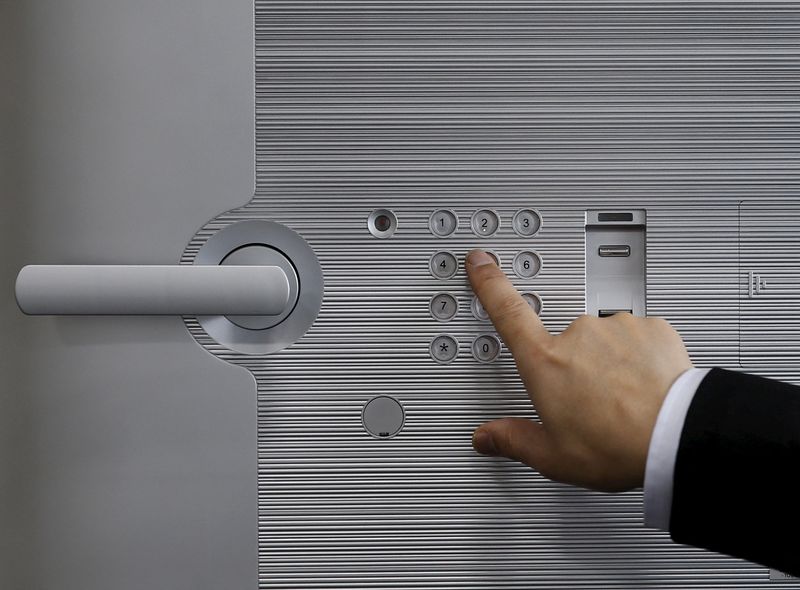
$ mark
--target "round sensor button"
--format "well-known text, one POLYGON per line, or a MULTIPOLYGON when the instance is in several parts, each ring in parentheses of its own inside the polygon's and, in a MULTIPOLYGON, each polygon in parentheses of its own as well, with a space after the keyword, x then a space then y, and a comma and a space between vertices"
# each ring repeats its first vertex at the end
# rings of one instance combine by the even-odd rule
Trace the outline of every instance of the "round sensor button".
POLYGON ((542 302, 540 297, 533 293, 523 293, 522 296, 523 298, 534 311, 537 315, 541 313, 542 306, 542 302))
POLYGON ((402 428, 405 416, 402 405, 395 399, 388 396, 377 396, 368 402, 364 407, 362 413, 362 422, 364 427, 371 436, 378 438, 389 438, 397 434, 402 428))

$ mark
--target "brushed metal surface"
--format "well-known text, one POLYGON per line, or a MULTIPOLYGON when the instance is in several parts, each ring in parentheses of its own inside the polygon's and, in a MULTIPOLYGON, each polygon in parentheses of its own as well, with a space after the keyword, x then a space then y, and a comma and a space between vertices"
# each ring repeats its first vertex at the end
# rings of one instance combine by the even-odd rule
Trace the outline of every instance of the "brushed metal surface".
MULTIPOLYGON (((469 448, 472 429, 483 421, 503 415, 533 416, 507 349, 494 364, 473 361, 468 344, 476 334, 493 330, 468 313, 470 295, 463 269, 447 282, 430 277, 427 260, 439 248, 462 254, 477 244, 497 251, 514 284, 542 296, 544 324, 557 333, 584 310, 584 210, 621 206, 647 209, 647 313, 667 318, 682 333, 696 366, 740 367, 740 308, 744 306, 739 251, 740 201, 797 204, 800 2, 477 1, 256 1, 256 195, 250 204, 207 224, 183 255, 186 264, 214 231, 240 219, 267 218, 295 229, 314 247, 325 274, 324 302, 316 323, 298 343, 269 357, 239 355, 214 344, 191 319, 189 329, 211 352, 251 370, 258 380, 260 588, 756 588, 770 585, 766 568, 671 543, 665 534, 642 528, 641 493, 602 495, 547 482, 533 472, 511 462, 480 457, 469 448), (361 426, 361 407, 378 393, 395 397, 407 411, 403 430, 391 440, 372 439, 361 426), (428 343, 446 329, 462 343, 457 360, 442 366, 429 359, 428 343), (376 240, 366 230, 367 215, 380 206, 395 212, 399 225, 392 239, 376 240), (511 259, 524 246, 543 256, 543 271, 525 282, 510 273, 511 259), (445 326, 429 317, 429 298, 442 290, 457 295, 461 311, 445 326), (493 208, 502 218, 497 235, 478 240, 465 223, 478 208, 493 208), (510 227, 514 212, 531 207, 542 213, 542 230, 533 238, 521 238, 510 227), (427 224, 436 208, 452 208, 462 222, 451 238, 434 237, 427 224)), ((771 362, 759 373, 800 383, 797 364, 771 362)), ((748 311, 750 333, 773 330, 767 306, 748 311)))

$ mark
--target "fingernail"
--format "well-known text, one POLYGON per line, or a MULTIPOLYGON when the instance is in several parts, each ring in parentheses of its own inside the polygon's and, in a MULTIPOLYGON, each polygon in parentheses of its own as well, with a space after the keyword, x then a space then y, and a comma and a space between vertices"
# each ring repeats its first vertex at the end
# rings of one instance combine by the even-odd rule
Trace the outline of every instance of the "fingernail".
POLYGON ((486 455, 495 455, 497 452, 490 434, 484 430, 479 429, 474 432, 472 442, 474 449, 479 453, 486 455))
POLYGON ((494 264, 495 262, 491 255, 482 250, 472 250, 467 257, 467 261, 471 266, 476 267, 488 264, 494 264))

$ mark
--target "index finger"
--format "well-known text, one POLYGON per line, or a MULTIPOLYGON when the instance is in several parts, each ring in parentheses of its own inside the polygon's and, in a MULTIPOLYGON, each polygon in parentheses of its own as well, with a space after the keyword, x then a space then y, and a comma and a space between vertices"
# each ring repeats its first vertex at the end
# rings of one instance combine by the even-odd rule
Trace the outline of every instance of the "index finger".
MULTIPOLYGON (((503 340, 512 352, 534 352, 549 341, 551 336, 535 312, 522 297, 490 255, 481 250, 472 250, 467 256, 466 264, 467 274, 473 289, 503 340)), ((528 355, 519 358, 514 354, 518 361, 528 355)))

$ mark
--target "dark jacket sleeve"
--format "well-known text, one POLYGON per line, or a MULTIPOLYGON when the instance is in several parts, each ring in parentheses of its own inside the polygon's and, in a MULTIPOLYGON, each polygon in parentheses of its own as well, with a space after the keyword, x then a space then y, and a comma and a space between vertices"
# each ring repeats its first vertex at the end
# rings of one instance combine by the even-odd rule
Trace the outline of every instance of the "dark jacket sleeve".
POLYGON ((673 540, 750 560, 795 575, 800 575, 800 486, 800 387, 756 376, 714 368, 708 373, 695 394, 684 424, 675 465, 670 530, 673 540))

